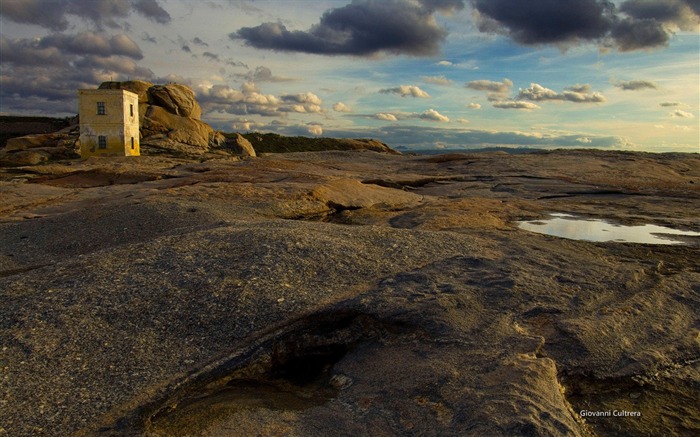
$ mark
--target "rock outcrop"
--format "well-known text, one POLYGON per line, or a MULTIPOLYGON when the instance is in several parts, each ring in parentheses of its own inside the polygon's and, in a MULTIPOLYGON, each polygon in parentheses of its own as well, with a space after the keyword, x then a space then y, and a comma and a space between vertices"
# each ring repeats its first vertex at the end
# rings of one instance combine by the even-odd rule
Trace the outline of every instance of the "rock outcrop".
POLYGON ((562 150, 534 154, 453 154, 438 158, 345 151, 270 154, 246 161, 183 159, 171 156, 88 160, 0 171, 0 326, 2 393, 0 436, 339 435, 474 436, 700 436, 700 237, 686 237, 683 244, 663 246, 563 239, 520 229, 517 220, 545 218, 553 210, 629 224, 653 223, 700 232, 700 158, 695 155, 562 150), (589 414, 599 410, 619 413, 608 418, 589 414))
POLYGON ((187 86, 179 84, 156 85, 143 81, 128 81, 124 82, 106 82, 100 85, 99 89, 123 89, 139 94, 139 112, 141 128, 141 149, 143 154, 159 154, 171 152, 177 154, 200 155, 209 151, 211 147, 221 147, 225 141, 223 135, 201 120, 202 111, 200 106, 196 100, 194 92, 187 86))
MULTIPOLYGON (((123 89, 133 92, 139 96, 139 111, 142 155, 153 155, 201 156, 217 148, 223 147, 227 140, 222 133, 214 130, 211 126, 201 120, 202 111, 193 91, 185 85, 176 84, 156 85, 149 82, 136 80, 123 82, 105 82, 100 85, 98 89, 123 89)), ((77 124, 55 133, 34 135, 8 139, 5 149, 0 150, 0 165, 13 166, 36 165, 59 159, 79 158, 79 129, 77 124)), ((242 156, 255 156, 255 151, 251 148, 238 147, 242 156)))
POLYGON ((18 166, 35 165, 44 163, 53 160, 79 158, 79 147, 78 142, 79 132, 77 126, 73 126, 54 133, 31 135, 8 139, 5 147, 0 152, 0 166, 18 166))

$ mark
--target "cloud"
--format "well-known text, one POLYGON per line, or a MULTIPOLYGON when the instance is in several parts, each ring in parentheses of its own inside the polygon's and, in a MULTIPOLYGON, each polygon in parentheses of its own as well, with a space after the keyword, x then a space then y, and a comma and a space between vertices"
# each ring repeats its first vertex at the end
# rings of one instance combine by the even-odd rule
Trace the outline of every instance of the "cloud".
POLYGON ((311 123, 307 124, 307 132, 310 134, 317 136, 321 136, 323 133, 323 129, 322 125, 314 123, 311 123))
POLYGON ((533 103, 529 102, 510 100, 506 101, 496 101, 493 103, 493 107, 501 109, 519 109, 528 110, 541 109, 539 106, 533 103))
POLYGON ((280 76, 273 75, 273 74, 270 68, 263 66, 257 66, 254 71, 250 71, 243 75, 237 74, 236 77, 239 77, 249 81, 258 82, 289 82, 296 81, 297 79, 280 76))
POLYGON ((502 34, 521 44, 528 45, 554 44, 563 47, 584 42, 592 42, 604 47, 615 47, 620 51, 628 51, 662 47, 668 44, 669 38, 675 28, 690 30, 697 27, 699 9, 696 0, 628 0, 621 2, 619 10, 612 2, 605 0, 529 0, 525 9, 520 0, 471 0, 478 29, 483 32, 502 34))
POLYGON ((160 24, 166 24, 171 21, 171 17, 168 12, 161 7, 156 0, 138 0, 133 2, 133 6, 135 10, 145 17, 160 24))
POLYGON ((202 55, 203 56, 213 61, 220 61, 219 56, 216 54, 206 51, 208 52, 203 52, 202 55))
POLYGON ((481 107, 481 105, 477 103, 472 103, 474 102, 470 103, 467 106, 472 109, 480 109, 481 107))
POLYGON ((451 66, 455 65, 450 61, 444 60, 437 62, 437 65, 442 66, 451 66))
POLYGON ((454 82, 452 80, 448 79, 444 76, 440 75, 442 76, 421 76, 421 78, 424 82, 433 84, 438 85, 450 85, 454 82))
POLYGON ((332 107, 334 111, 339 112, 352 112, 352 109, 342 102, 337 102, 332 107))
POLYGON ((449 118, 441 114, 437 111, 433 109, 428 109, 419 115, 419 118, 425 120, 432 121, 445 122, 449 122, 450 120, 449 118))
POLYGON ((267 22, 254 27, 244 27, 229 35, 231 39, 242 39, 247 45, 261 49, 310 53, 324 55, 374 56, 382 53, 401 54, 415 56, 430 56, 438 53, 440 43, 447 37, 447 31, 436 23, 434 13, 451 13, 464 7, 463 2, 454 0, 386 0, 382 1, 366 0, 356 0, 351 3, 341 7, 330 9, 324 12, 319 22, 306 31, 289 30, 280 22, 267 22))
POLYGON ((113 28, 122 27, 116 20, 122 20, 127 18, 131 12, 135 12, 157 23, 164 24, 171 22, 171 16, 160 5, 157 0, 19 0, 3 0, 2 8, 0 8, 0 15, 10 20, 18 23, 35 25, 56 31, 68 30, 70 16, 78 17, 89 20, 100 29, 105 26, 113 28))
MULTIPOLYGON (((411 119, 419 119, 428 121, 443 122, 450 122, 449 118, 441 114, 436 110, 431 108, 420 113, 416 112, 403 112, 381 113, 377 113, 369 117, 378 120, 394 122, 411 119)), ((357 115, 361 117, 363 115, 357 115)))
POLYGON ((495 93, 509 93, 513 85, 512 81, 506 78, 502 82, 498 82, 486 80, 477 80, 468 82, 465 86, 468 88, 481 91, 487 91, 495 93))
POLYGON ((615 86, 620 88, 624 90, 631 90, 652 89, 657 89, 658 87, 656 83, 650 81, 638 80, 632 80, 630 81, 621 81, 615 85, 615 86))
POLYGON ((560 93, 535 83, 531 83, 530 87, 525 89, 520 89, 517 98, 535 101, 545 101, 549 100, 560 101, 568 101, 576 103, 601 103, 606 101, 605 97, 599 93, 590 93, 590 85, 577 85, 566 89, 560 93))
POLYGON ((513 86, 513 82, 506 78, 501 82, 486 80, 477 80, 471 81, 465 84, 465 88, 473 89, 479 91, 488 91, 488 99, 492 101, 500 101, 506 98, 506 97, 510 92, 513 86))
POLYGON ((76 89, 97 87, 103 81, 134 79, 150 80, 154 75, 150 69, 140 67, 135 61, 143 57, 138 46, 126 35, 108 36, 100 33, 84 32, 76 35, 54 34, 39 38, 10 39, 0 35, 0 65, 0 100, 5 111, 22 112, 30 109, 35 113, 57 114, 74 113, 76 101, 75 95, 76 89))
POLYGON ((403 97, 409 96, 419 98, 429 98, 430 96, 428 93, 422 90, 418 86, 410 85, 401 85, 398 87, 382 89, 378 92, 385 94, 397 94, 403 97))
POLYGON ((620 5, 620 11, 631 17, 640 20, 650 20, 660 22, 667 25, 676 26, 681 30, 692 31, 697 30, 698 26, 698 15, 700 15, 700 4, 695 0, 628 0, 620 5))
POLYGON ((680 102, 663 102, 659 104, 659 105, 663 107, 671 107, 682 106, 684 105, 680 102))
POLYGON ((378 113, 374 115, 374 119, 375 118, 379 120, 395 122, 399 120, 398 119, 395 114, 387 113, 378 113))
POLYGON ((669 114, 673 117, 684 118, 694 118, 694 116, 692 113, 681 110, 676 110, 672 112, 669 114))
POLYGON ((195 45, 207 47, 210 45, 208 44, 198 37, 195 37, 192 41, 195 45))
POLYGON ((41 38, 37 40, 37 45, 43 48, 54 47, 65 53, 80 55, 98 55, 103 56, 120 55, 129 57, 133 59, 142 59, 143 55, 138 45, 130 38, 124 34, 120 34, 109 37, 105 35, 88 31, 75 35, 54 34, 41 38))
POLYGON ((238 90, 227 85, 213 84, 206 82, 202 82, 191 85, 204 112, 219 112, 245 116, 255 115, 268 116, 283 116, 290 113, 319 114, 323 112, 321 99, 315 94, 310 92, 294 94, 284 94, 277 96, 270 94, 263 94, 253 82, 247 82, 241 85, 238 90))

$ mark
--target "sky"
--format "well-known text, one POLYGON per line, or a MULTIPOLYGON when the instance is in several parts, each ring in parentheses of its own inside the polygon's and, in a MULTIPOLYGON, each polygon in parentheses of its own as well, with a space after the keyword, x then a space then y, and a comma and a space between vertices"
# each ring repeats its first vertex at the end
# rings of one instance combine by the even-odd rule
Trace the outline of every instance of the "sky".
POLYGON ((700 1, 691 0, 239 0, 0 0, 0 114, 66 116, 77 114, 77 89, 96 88, 103 81, 145 80, 156 84, 174 82, 192 87, 203 110, 202 119, 220 131, 271 132, 287 135, 375 138, 399 149, 445 149, 492 147, 589 148, 660 152, 674 151, 700 153, 700 1))

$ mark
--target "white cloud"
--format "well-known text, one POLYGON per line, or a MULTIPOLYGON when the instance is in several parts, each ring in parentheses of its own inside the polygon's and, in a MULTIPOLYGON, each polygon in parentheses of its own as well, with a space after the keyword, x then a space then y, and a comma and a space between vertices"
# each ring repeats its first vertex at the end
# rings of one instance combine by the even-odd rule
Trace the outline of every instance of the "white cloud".
POLYGON ((545 101, 549 100, 568 101, 576 103, 601 103, 606 101, 605 97, 598 92, 590 93, 590 85, 576 85, 567 89, 560 93, 542 86, 536 83, 531 83, 529 88, 524 89, 520 89, 517 98, 535 101, 545 101))
POLYGON ((520 109, 527 110, 542 109, 537 105, 531 102, 519 101, 512 100, 510 101, 497 101, 493 103, 493 107, 501 109, 520 109))
POLYGON ((392 88, 382 89, 378 92, 386 94, 397 94, 403 97, 409 96, 419 98, 428 98, 431 96, 429 94, 421 89, 417 86, 413 85, 402 85, 392 88))
POLYGON ((373 117, 379 120, 396 122, 398 119, 394 114, 388 113, 378 113, 373 117))
POLYGON ((450 61, 444 60, 437 62, 437 65, 442 66, 451 66, 455 65, 450 61))
POLYGON ((480 109, 481 107, 482 106, 478 103, 471 102, 473 103, 469 103, 467 106, 472 109, 480 109))
POLYGON ((443 122, 449 122, 450 120, 448 117, 441 114, 437 111, 434 109, 428 109, 419 115, 419 118, 425 120, 443 122))
POLYGON ((309 124, 308 126, 307 124, 307 129, 308 133, 313 134, 311 135, 319 136, 323 134, 323 128, 321 125, 317 124, 309 124))
POLYGON ((338 102, 333 105, 333 110, 337 112, 352 112, 352 109, 348 106, 342 102, 338 102))

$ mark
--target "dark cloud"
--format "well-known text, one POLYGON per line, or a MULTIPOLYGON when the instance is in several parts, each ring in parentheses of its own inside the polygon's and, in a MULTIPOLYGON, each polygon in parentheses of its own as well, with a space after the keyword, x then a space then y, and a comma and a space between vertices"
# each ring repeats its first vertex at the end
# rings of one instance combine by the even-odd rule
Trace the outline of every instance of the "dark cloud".
POLYGON ((191 48, 187 45, 183 45, 181 48, 182 51, 186 53, 192 53, 191 48))
POLYGON ((652 89, 656 89, 658 88, 656 83, 650 81, 640 80, 632 80, 630 81, 622 81, 616 84, 615 86, 620 88, 624 90, 631 90, 652 89))
POLYGON ((157 39, 146 32, 143 32, 141 36, 141 40, 155 44, 157 44, 157 39))
POLYGON ((620 11, 633 18, 641 20, 650 20, 678 26, 681 30, 693 30, 697 29, 700 12, 700 3, 696 0, 628 0, 620 5, 620 11))
POLYGON ((506 34, 516 42, 527 45, 552 44, 564 46, 581 42, 593 42, 605 47, 614 47, 621 51, 627 51, 660 47, 666 45, 675 27, 686 30, 697 29, 699 8, 696 0, 628 0, 621 3, 618 10, 612 2, 605 0, 531 0, 524 2, 517 0, 472 0, 478 28, 484 32, 506 34))
POLYGON ((210 45, 208 44, 198 37, 196 37, 191 41, 196 45, 208 47, 210 45))
POLYGON ((213 61, 218 61, 220 60, 218 55, 211 52, 205 52, 201 55, 213 61))
POLYGON ((171 17, 167 11, 160 6, 156 0, 135 0, 133 4, 134 9, 145 17, 150 19, 161 24, 166 24, 171 21, 171 17))
POLYGON ((530 87, 525 89, 520 89, 517 98, 535 101, 567 101, 577 103, 601 103, 606 101, 605 97, 599 93, 590 93, 590 85, 577 85, 568 88, 561 92, 557 92, 535 83, 531 83, 530 87))
POLYGON ((683 104, 679 102, 663 102, 659 104, 661 105, 659 106, 666 107, 673 107, 680 106, 683 104))
POLYGON ((142 59, 143 55, 138 45, 130 38, 124 34, 115 35, 111 37, 102 34, 91 32, 85 32, 75 35, 54 34, 40 39, 38 45, 43 48, 52 47, 56 47, 64 53, 68 53, 80 55, 98 55, 102 56, 121 55, 129 57, 133 59, 142 59))
POLYGON ((597 0, 531 0, 524 2, 517 0, 474 0, 473 4, 477 14, 477 24, 480 30, 492 32, 496 31, 507 34, 516 41, 525 44, 534 44, 557 43, 571 41, 578 39, 596 39, 602 37, 610 27, 611 19, 611 6, 604 2, 597 0))
POLYGON ((137 45, 125 35, 109 36, 87 32, 70 36, 60 34, 52 35, 43 38, 21 39, 10 39, 0 36, 0 50, 3 54, 0 58, 0 98, 4 111, 16 113, 33 109, 33 113, 59 114, 74 111, 76 90, 83 88, 94 88, 105 80, 148 79, 154 77, 151 70, 139 66, 134 60, 142 57, 137 45), (31 108, 27 102, 33 102, 31 108))
POLYGON ((116 21, 126 19, 131 12, 135 12, 153 21, 163 24, 170 22, 170 15, 159 4, 156 0, 3 0, 0 9, 0 15, 12 21, 19 23, 36 25, 56 31, 66 30, 69 26, 68 16, 83 18, 91 21, 100 29, 105 26, 114 28, 123 27, 116 21))
POLYGON ((406 0, 389 0, 383 1, 357 0, 347 5, 326 11, 321 17, 320 22, 307 31, 288 30, 282 23, 264 23, 256 27, 245 27, 229 35, 233 39, 241 39, 249 45, 257 48, 284 51, 292 51, 326 55, 341 55, 370 56, 382 53, 403 54, 417 56, 426 56, 438 53, 440 43, 445 39, 447 32, 435 22, 434 15, 436 11, 447 13, 463 7, 463 1, 445 0, 424 0, 417 3, 406 0))

